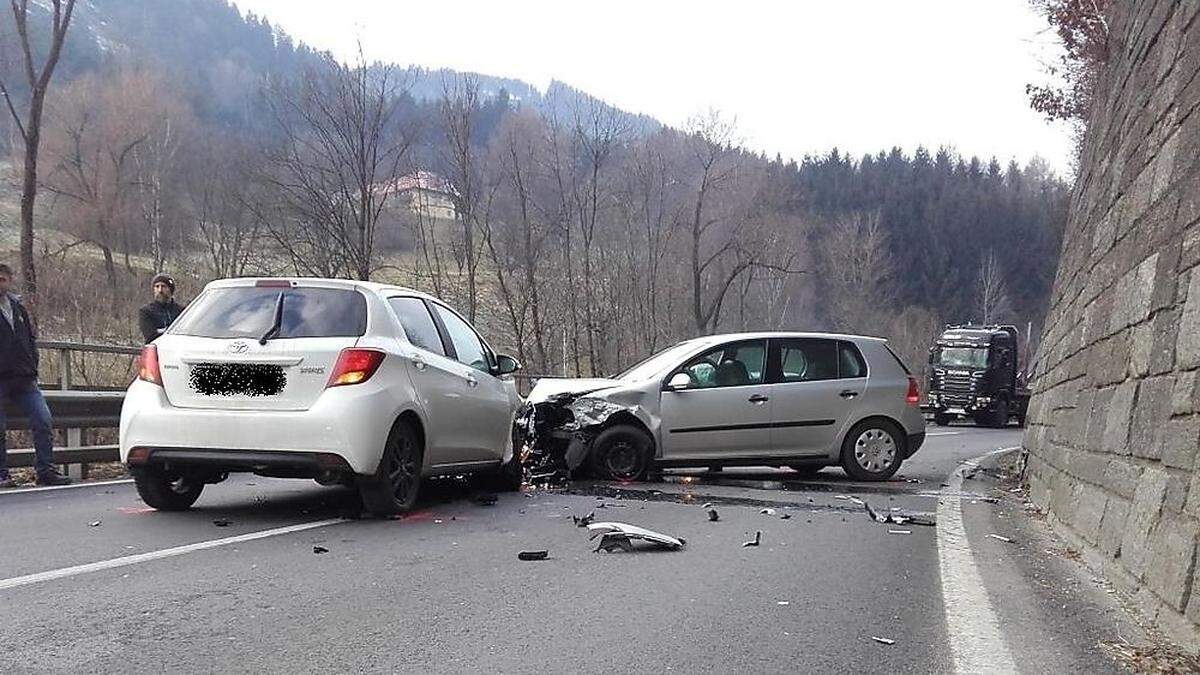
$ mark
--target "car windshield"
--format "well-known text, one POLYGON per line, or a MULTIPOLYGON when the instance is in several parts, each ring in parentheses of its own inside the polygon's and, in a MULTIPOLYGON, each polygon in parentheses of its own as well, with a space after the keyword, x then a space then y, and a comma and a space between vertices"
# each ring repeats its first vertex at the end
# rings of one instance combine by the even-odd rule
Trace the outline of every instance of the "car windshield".
MULTIPOLYGON (((281 288, 244 286, 213 289, 203 294, 172 328, 171 334, 216 338, 258 338, 272 327, 281 288)), ((366 302, 362 294, 354 290, 327 288, 282 288, 284 298, 282 321, 275 339, 318 337, 355 337, 363 335, 366 325, 366 302)))
POLYGON ((696 346, 693 340, 676 344, 645 359, 619 375, 615 379, 631 382, 640 382, 652 377, 661 371, 672 366, 677 365, 677 361, 696 346))
POLYGON ((951 367, 982 368, 987 367, 988 352, 987 348, 965 347, 944 347, 939 350, 936 365, 951 367))

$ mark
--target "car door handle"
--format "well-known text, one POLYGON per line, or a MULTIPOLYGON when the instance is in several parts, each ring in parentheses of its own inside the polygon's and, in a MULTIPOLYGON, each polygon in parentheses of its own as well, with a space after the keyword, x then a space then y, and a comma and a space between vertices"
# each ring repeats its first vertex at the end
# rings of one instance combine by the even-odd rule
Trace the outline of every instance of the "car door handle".
POLYGON ((757 404, 765 402, 769 400, 767 396, 759 394, 755 394, 748 398, 749 402, 757 404))
POLYGON ((415 356, 411 358, 412 365, 419 371, 423 371, 426 369, 427 365, 425 361, 419 357, 415 356))
POLYGON ((851 390, 844 390, 839 393, 839 396, 845 399, 851 399, 858 396, 859 392, 851 390))

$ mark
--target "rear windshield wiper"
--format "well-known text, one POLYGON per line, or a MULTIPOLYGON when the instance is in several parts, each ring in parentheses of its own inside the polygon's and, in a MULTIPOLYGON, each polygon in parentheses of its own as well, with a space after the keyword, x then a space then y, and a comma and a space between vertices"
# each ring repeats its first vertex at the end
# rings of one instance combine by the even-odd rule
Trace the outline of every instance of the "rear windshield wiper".
POLYGON ((281 329, 283 315, 284 293, 280 292, 277 299, 272 326, 259 338, 259 345, 265 345, 268 340, 277 336, 281 329))

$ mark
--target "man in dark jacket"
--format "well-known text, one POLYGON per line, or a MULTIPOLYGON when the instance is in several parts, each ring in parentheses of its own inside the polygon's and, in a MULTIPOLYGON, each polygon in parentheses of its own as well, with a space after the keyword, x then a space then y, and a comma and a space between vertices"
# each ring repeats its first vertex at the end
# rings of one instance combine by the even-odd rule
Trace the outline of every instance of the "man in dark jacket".
POLYGON ((185 308, 174 301, 174 296, 176 288, 173 278, 169 275, 161 273, 153 277, 152 284, 154 300, 139 310, 139 326, 147 345, 164 332, 185 308))
POLYGON ((0 264, 0 488, 15 486, 7 470, 6 423, 3 404, 11 402, 23 411, 30 423, 34 440, 37 483, 41 485, 62 485, 70 483, 70 479, 58 473, 53 464, 53 441, 50 412, 37 383, 38 365, 38 354, 35 343, 35 330, 25 309, 11 292, 12 272, 8 265, 0 264))

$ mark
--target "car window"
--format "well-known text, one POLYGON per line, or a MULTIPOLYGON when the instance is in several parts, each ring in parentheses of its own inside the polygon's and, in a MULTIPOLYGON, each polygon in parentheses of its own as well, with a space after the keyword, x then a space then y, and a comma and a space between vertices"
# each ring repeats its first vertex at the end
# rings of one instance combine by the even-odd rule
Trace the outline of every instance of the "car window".
POLYGON ((490 372, 490 361, 488 353, 477 335, 471 327, 455 313, 440 305, 434 303, 434 307, 443 323, 456 353, 456 359, 460 362, 483 372, 490 372))
POLYGON ((423 300, 413 297, 394 297, 387 300, 396 314, 407 336, 410 343, 419 348, 444 356, 445 352, 437 327, 423 300))
POLYGON ((679 371, 688 375, 690 380, 689 388, 707 388, 761 384, 764 380, 765 360, 765 340, 730 343, 711 349, 690 361, 679 371))
POLYGON ((778 340, 779 348, 778 358, 780 382, 795 382, 816 381, 834 379, 838 378, 838 364, 837 343, 832 340, 803 338, 778 340))
POLYGON ((851 342, 839 342, 838 348, 839 350, 839 365, 838 374, 841 379, 866 377, 867 371, 865 361, 857 347, 851 342))
POLYGON ((274 339, 325 337, 358 337, 366 333, 367 308, 364 296, 359 291, 344 289, 303 287, 287 288, 247 286, 212 289, 203 294, 172 328, 171 334, 215 338, 259 338, 273 326, 279 295, 283 293, 283 309, 280 330, 274 339))

